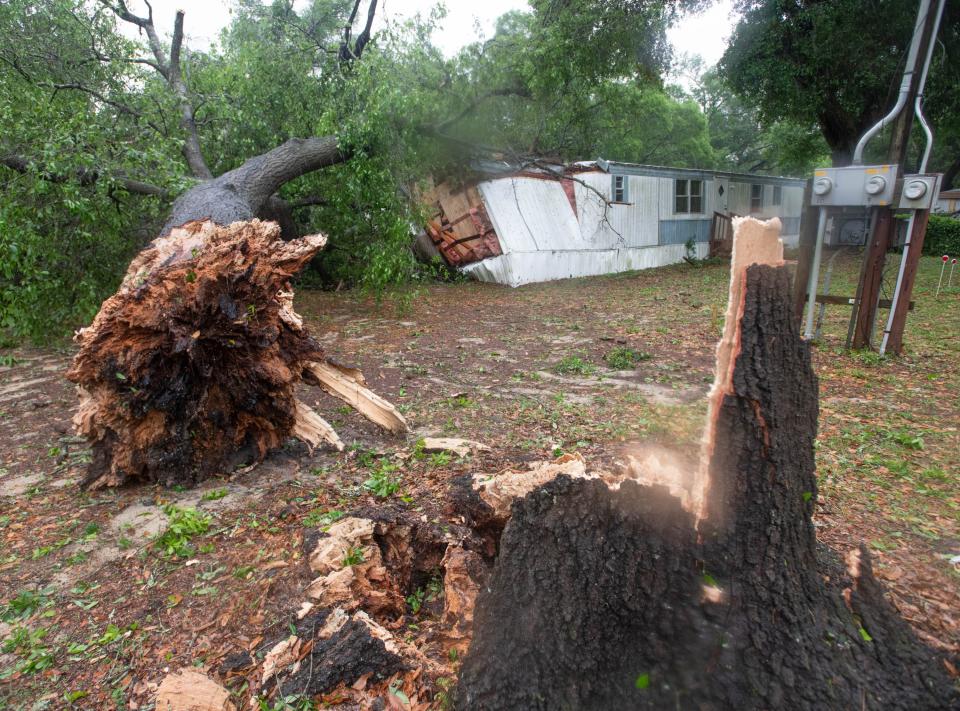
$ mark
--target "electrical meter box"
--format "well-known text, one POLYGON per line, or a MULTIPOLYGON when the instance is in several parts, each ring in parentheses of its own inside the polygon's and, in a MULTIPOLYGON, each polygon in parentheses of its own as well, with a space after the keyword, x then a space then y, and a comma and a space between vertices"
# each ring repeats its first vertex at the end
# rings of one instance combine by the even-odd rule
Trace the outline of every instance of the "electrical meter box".
POLYGON ((942 174, 915 174, 904 176, 898 207, 902 209, 921 210, 930 210, 939 191, 942 174))
POLYGON ((886 206, 893 202, 896 186, 898 169, 896 165, 875 165, 873 166, 853 166, 838 168, 823 168, 814 170, 814 174, 811 204, 815 206, 886 206))

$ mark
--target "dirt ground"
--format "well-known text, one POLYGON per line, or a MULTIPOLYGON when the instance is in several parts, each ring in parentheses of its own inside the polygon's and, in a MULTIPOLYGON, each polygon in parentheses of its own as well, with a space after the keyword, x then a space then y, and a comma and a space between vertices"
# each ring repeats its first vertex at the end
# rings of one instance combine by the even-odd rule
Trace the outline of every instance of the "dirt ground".
MULTIPOLYGON (((331 355, 361 367, 371 387, 399 406, 414 430, 405 440, 386 436, 338 402, 307 388, 302 396, 324 413, 350 447, 342 454, 290 445, 256 468, 182 492, 143 486, 85 493, 76 486, 90 451, 70 431, 75 394, 63 377, 72 349, 17 349, 0 355, 0 639, 0 708, 149 708, 150 692, 169 670, 197 665, 219 678, 224 660, 283 632, 312 578, 304 563, 303 538, 338 516, 372 506, 412 515, 443 529, 450 523, 446 497, 450 481, 467 473, 491 473, 577 451, 593 466, 613 466, 633 451, 658 443, 695 457, 726 296, 726 265, 696 267, 686 265, 609 277, 566 281, 514 289, 471 283, 425 286, 404 314, 354 293, 299 292, 296 306, 331 355), (179 554, 166 554, 154 542, 169 526, 164 504, 210 514, 207 531, 191 536, 179 554), (488 444, 492 451, 462 458, 441 454, 411 456, 423 436, 462 437, 488 444), (371 491, 370 480, 394 482, 396 491, 380 498, 371 491)), ((960 652, 960 287, 934 298, 940 260, 924 258, 902 359, 842 351, 848 309, 829 306, 815 358, 820 384, 818 533, 820 540, 842 553, 865 541, 893 602, 922 638, 942 651, 949 670, 960 652)), ((442 673, 417 681, 416 708, 442 707, 459 662, 458 652, 438 635, 437 587, 424 580, 391 630, 433 660, 442 673)), ((832 293, 852 294, 858 265, 853 258, 839 259, 832 293)), ((293 696, 286 707, 275 697, 258 708, 311 708, 293 696)), ((323 698, 328 705, 351 698, 346 689, 323 698)), ((243 684, 227 682, 239 700, 250 696, 243 684)))

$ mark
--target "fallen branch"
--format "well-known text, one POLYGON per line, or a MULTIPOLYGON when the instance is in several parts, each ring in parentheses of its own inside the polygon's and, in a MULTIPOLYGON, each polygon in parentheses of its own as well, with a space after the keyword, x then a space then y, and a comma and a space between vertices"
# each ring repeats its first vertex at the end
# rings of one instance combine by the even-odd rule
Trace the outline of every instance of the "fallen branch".
POLYGON ((329 394, 340 399, 355 409, 372 422, 395 434, 406 432, 408 428, 406 421, 393 405, 366 388, 362 375, 357 370, 342 367, 330 362, 310 362, 306 367, 308 382, 312 380, 329 394))

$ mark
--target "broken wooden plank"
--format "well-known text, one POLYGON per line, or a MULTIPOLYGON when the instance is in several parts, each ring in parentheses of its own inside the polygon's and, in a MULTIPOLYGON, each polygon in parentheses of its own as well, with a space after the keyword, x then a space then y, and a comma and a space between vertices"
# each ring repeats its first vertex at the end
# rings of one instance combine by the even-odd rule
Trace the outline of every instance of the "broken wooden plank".
POLYGON ((292 435, 307 444, 311 449, 325 442, 333 446, 338 451, 343 451, 345 446, 332 426, 311 408, 299 400, 295 403, 296 417, 292 435))
POLYGON ((318 386, 331 395, 340 399, 355 409, 365 417, 379 426, 395 434, 401 434, 409 431, 406 420, 393 405, 367 388, 343 368, 325 361, 323 362, 312 362, 306 365, 304 372, 313 379, 318 386))

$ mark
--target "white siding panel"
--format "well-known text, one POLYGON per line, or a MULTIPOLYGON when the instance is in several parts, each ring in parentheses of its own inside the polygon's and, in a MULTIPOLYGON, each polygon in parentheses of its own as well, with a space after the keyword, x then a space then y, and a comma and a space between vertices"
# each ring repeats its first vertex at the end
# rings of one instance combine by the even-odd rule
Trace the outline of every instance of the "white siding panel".
POLYGON ((658 178, 659 184, 659 203, 660 207, 659 220, 672 219, 677 219, 674 211, 675 205, 675 193, 674 180, 670 178, 658 178))
POLYGON ((605 221, 605 205, 604 201, 597 192, 609 199, 611 182, 611 176, 605 173, 585 173, 577 176, 586 186, 582 184, 575 184, 575 193, 581 238, 585 247, 597 249, 613 248, 617 245, 615 236, 605 221))
POLYGON ((731 181, 729 186, 730 196, 728 206, 728 210, 733 213, 741 215, 750 215, 750 183, 738 182, 731 181))
POLYGON ((801 215, 803 207, 802 203, 803 199, 804 187, 785 186, 782 188, 784 216, 797 217, 801 215))
MULTIPOLYGON (((498 283, 514 287, 526 284, 561 279, 592 276, 658 267, 681 262, 685 253, 684 245, 668 245, 659 247, 629 248, 602 251, 586 250, 555 252, 534 252, 505 254, 468 265, 461 270, 482 281, 498 283)), ((697 258, 706 258, 710 246, 704 243, 697 243, 697 258)))
POLYGON ((627 204, 605 205, 598 192, 605 196, 609 196, 611 175, 593 173, 576 176, 586 184, 574 183, 580 230, 584 246, 595 249, 608 249, 657 245, 658 215, 658 179, 641 176, 628 176, 627 204))
POLYGON ((558 249, 563 250, 582 248, 579 227, 571 206, 559 182, 532 178, 512 177, 480 183, 478 187, 504 253, 558 249))

